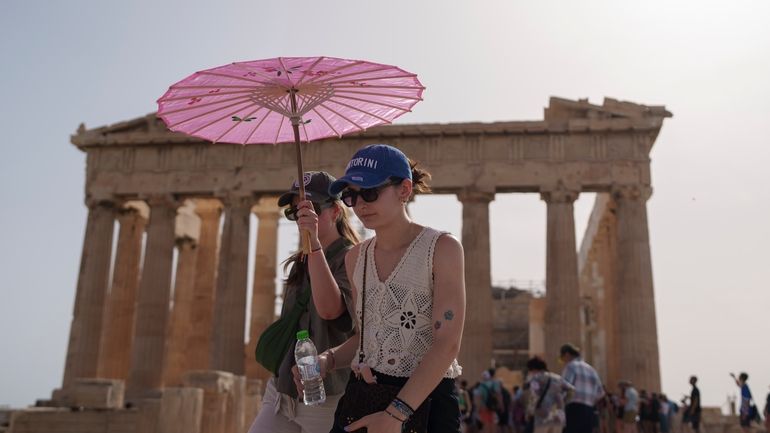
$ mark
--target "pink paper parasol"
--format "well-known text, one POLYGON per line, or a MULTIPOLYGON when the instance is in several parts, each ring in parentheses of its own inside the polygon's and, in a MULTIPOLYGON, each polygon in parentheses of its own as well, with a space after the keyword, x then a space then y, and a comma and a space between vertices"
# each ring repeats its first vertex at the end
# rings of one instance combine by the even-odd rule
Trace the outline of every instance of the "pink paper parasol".
MULTIPOLYGON (((415 75, 397 67, 363 61, 324 57, 280 57, 278 58, 234 63, 197 72, 175 84, 158 100, 158 115, 167 125, 168 129, 215 142, 245 144, 271 144, 295 142, 297 151, 298 179, 302 179, 304 171, 300 143, 361 131, 374 126, 389 123, 412 108, 421 98, 424 88, 415 75)), ((304 197, 304 182, 299 182, 300 196, 304 197)), ((303 235, 303 250, 307 251, 307 240, 303 235)))

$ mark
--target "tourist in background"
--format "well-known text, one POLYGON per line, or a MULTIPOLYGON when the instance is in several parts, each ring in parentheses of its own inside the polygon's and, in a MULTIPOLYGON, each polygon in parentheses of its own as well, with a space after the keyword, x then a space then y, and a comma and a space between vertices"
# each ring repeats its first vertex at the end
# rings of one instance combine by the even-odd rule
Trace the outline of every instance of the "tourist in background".
POLYGON ((618 394, 613 394, 612 397, 613 405, 615 409, 615 415, 616 417, 614 433, 622 433, 624 430, 623 418, 624 416, 624 412, 623 393, 621 388, 618 394))
POLYGON ((597 403, 597 410, 599 417, 599 433, 614 433, 616 421, 614 402, 613 404, 613 395, 611 394, 604 387, 604 394, 597 403))
POLYGON ((546 363, 537 356, 527 361, 528 381, 531 394, 527 411, 530 418, 534 433, 561 433, 566 425, 565 398, 568 393, 574 392, 575 387, 557 374, 549 372, 546 363))
POLYGON ((467 433, 468 429, 468 420, 471 416, 473 408, 473 404, 472 399, 468 390, 468 384, 466 380, 461 380, 457 389, 457 393, 461 419, 461 428, 463 433, 467 433))
POLYGON ((523 433, 526 426, 526 407, 523 388, 515 385, 513 389, 512 408, 512 421, 513 431, 516 433, 523 433))
POLYGON ((494 380, 489 370, 485 370, 482 374, 482 379, 474 393, 474 405, 478 408, 477 413, 478 420, 481 424, 481 433, 497 433, 498 416, 497 412, 502 400, 501 384, 494 380))
POLYGON ((755 410, 752 409, 752 402, 753 398, 749 387, 747 383, 748 378, 748 374, 742 371, 737 378, 734 373, 730 373, 731 377, 735 380, 736 385, 740 388, 741 397, 741 401, 739 413, 739 419, 740 425, 745 432, 751 432, 751 422, 756 418, 755 410))
POLYGON ((660 417, 660 421, 659 428, 661 433, 671 433, 671 422, 672 408, 670 402, 665 394, 660 394, 659 399, 660 409, 659 413, 660 417))
POLYGON ((693 431, 696 433, 700 433, 701 411, 702 413, 700 392, 697 386, 698 378, 694 375, 690 377, 689 382, 691 386, 690 403, 688 409, 689 420, 693 431))
POLYGON ((604 388, 596 370, 582 359, 579 349, 572 344, 566 343, 560 349, 560 359, 565 365, 562 374, 563 379, 574 387, 574 391, 568 399, 566 407, 566 426, 565 433, 580 433, 591 432, 597 423, 596 404, 604 394, 604 388))
POLYGON ((621 405, 623 406, 622 429, 622 433, 637 433, 637 418, 639 411, 639 394, 630 381, 625 380, 619 382, 620 393, 621 397, 621 405))
POLYGON ((657 433, 659 420, 659 407, 656 393, 648 394, 646 390, 642 390, 640 393, 639 402, 639 423, 642 433, 657 433))
POLYGON ((763 412, 765 428, 768 433, 770 433, 770 391, 767 395, 765 404, 763 412))
POLYGON ((499 381, 501 386, 502 405, 502 409, 498 411, 498 433, 512 433, 512 396, 510 391, 499 381))

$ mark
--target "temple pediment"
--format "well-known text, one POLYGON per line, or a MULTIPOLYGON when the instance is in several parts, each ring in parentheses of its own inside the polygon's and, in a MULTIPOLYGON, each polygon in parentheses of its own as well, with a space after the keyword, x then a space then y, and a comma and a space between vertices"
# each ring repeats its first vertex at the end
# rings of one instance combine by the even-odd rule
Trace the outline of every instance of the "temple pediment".
MULTIPOLYGON (((364 138, 379 137, 396 137, 415 136, 430 137, 468 135, 502 135, 618 131, 633 131, 655 130, 661 127, 663 119, 673 115, 662 106, 648 106, 609 98, 605 98, 602 105, 590 104, 586 98, 575 101, 551 96, 548 107, 544 109, 544 120, 526 121, 477 122, 385 125, 347 136, 364 138)), ((83 123, 71 137, 71 142, 79 148, 94 146, 159 144, 164 143, 205 143, 201 139, 170 131, 154 112, 144 116, 110 125, 88 129, 83 123)))

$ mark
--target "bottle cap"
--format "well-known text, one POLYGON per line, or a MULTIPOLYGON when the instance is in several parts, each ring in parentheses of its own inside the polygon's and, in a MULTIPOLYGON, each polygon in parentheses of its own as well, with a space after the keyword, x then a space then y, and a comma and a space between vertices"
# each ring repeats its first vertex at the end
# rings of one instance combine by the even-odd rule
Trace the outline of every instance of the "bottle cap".
POLYGON ((296 334, 297 340, 308 339, 309 339, 309 331, 307 330, 301 330, 296 334))

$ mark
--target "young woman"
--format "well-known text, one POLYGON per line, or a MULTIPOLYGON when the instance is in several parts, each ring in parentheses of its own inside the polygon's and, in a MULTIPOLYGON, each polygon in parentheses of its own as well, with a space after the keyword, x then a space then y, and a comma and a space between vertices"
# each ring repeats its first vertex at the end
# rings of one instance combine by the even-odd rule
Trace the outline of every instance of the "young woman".
MULTIPOLYGON (((298 195, 298 186, 296 182, 291 190, 281 196, 278 202, 280 206, 289 206, 284 213, 288 220, 296 221, 299 229, 310 234, 311 253, 305 257, 298 252, 285 261, 286 268, 290 268, 285 288, 280 326, 290 326, 292 334, 302 330, 309 330, 311 338, 319 351, 338 345, 348 339, 354 332, 352 317, 353 302, 344 263, 346 253, 359 239, 337 195, 330 195, 328 189, 335 178, 324 172, 308 172, 304 177, 307 200, 302 200, 298 195), (294 308, 299 308, 301 312, 298 322, 285 323, 294 308)), ((347 382, 348 372, 342 370, 325 376, 324 385, 327 397, 325 403, 317 406, 307 406, 302 403, 293 379, 292 370, 295 364, 294 355, 294 341, 290 342, 275 376, 268 381, 260 412, 250 428, 249 433, 327 433, 331 427, 335 408, 347 382)))
MULTIPOLYGON (((354 288, 357 328, 363 336, 363 343, 358 335, 322 354, 321 363, 323 372, 351 365, 354 371, 350 382, 362 380, 401 387, 396 397, 384 410, 372 408, 369 414, 348 424, 336 421, 332 432, 355 431, 364 427, 368 433, 397 433, 422 403, 430 397, 427 432, 460 432, 460 411, 453 380, 462 372, 456 360, 461 341, 465 310, 464 264, 462 245, 452 236, 418 224, 410 219, 405 207, 414 194, 429 191, 426 181, 430 174, 415 166, 399 149, 380 144, 361 148, 349 162, 345 175, 334 183, 330 190, 331 194, 342 192, 342 201, 353 210, 367 228, 375 231, 376 236, 350 249, 345 260, 349 279, 354 288), (359 347, 362 343, 363 351, 359 357, 359 347)), ((344 410, 347 393, 340 402, 339 411, 344 410)))

